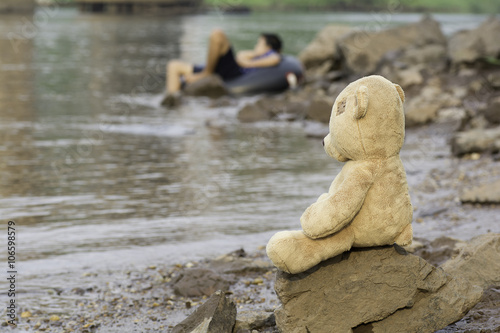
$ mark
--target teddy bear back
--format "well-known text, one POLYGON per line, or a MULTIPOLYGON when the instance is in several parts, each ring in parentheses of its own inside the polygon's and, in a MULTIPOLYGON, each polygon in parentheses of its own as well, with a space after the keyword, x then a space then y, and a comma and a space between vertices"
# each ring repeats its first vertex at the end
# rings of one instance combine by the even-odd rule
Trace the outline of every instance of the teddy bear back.
POLYGON ((402 88, 379 75, 372 75, 358 80, 348 85, 338 96, 333 106, 330 122, 330 136, 328 142, 334 146, 333 150, 342 156, 344 160, 358 160, 370 158, 387 158, 398 154, 403 144, 405 132, 403 104, 404 100, 404 93, 402 88))

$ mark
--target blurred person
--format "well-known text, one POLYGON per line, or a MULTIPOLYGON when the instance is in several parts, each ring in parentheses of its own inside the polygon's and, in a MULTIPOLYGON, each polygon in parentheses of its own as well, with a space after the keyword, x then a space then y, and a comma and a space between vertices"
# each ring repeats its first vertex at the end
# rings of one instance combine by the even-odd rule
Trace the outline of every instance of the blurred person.
POLYGON ((238 52, 235 58, 231 44, 224 32, 219 29, 215 29, 210 36, 206 64, 203 66, 194 65, 190 63, 179 60, 172 60, 167 63, 167 91, 161 105, 173 106, 179 103, 180 99, 180 91, 183 87, 183 83, 191 83, 213 74, 218 74, 224 81, 228 81, 246 73, 250 72, 256 68, 269 67, 278 65, 281 60, 282 41, 278 35, 270 33, 261 33, 253 50, 245 50, 238 52))

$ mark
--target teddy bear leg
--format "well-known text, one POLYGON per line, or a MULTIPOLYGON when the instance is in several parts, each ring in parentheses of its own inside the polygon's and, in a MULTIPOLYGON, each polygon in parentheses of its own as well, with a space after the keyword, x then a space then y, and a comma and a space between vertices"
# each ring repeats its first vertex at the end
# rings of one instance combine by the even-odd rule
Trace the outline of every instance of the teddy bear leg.
POLYGON ((319 239, 312 239, 308 237, 301 231, 284 231, 276 233, 269 241, 266 250, 269 257, 275 266, 281 270, 291 274, 295 274, 303 272, 313 267, 322 261, 331 258, 348 250, 352 247, 354 240, 354 233, 349 227, 331 236, 319 239))
POLYGON ((396 239, 395 242, 397 245, 404 246, 408 245, 412 243, 413 233, 411 224, 407 225, 396 239))

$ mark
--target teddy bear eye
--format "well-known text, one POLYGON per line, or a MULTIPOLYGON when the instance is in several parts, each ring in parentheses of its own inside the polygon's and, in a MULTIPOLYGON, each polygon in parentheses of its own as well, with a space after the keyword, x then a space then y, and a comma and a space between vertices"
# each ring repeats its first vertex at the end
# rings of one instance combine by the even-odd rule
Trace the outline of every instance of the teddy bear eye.
POLYGON ((338 105, 336 114, 337 116, 345 112, 346 102, 345 98, 344 100, 341 101, 338 105))

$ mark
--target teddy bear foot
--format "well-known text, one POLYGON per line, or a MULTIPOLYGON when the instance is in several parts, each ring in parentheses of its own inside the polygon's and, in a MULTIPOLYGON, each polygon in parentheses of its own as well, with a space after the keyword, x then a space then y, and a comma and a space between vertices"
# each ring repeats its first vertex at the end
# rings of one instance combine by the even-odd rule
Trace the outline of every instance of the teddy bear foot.
POLYGON ((328 259, 344 252, 350 249, 354 241, 354 235, 352 231, 347 228, 333 235, 320 239, 312 239, 308 237, 301 231, 284 231, 276 233, 270 240, 266 248, 268 256, 276 267, 281 270, 291 274, 295 274, 303 272, 313 267, 322 261, 328 259))

